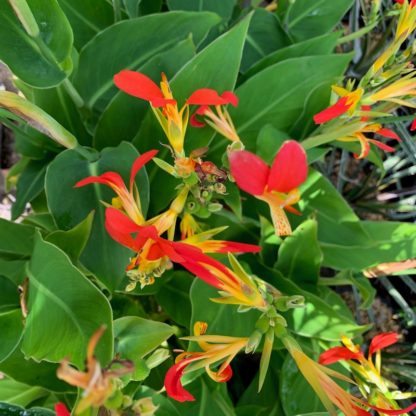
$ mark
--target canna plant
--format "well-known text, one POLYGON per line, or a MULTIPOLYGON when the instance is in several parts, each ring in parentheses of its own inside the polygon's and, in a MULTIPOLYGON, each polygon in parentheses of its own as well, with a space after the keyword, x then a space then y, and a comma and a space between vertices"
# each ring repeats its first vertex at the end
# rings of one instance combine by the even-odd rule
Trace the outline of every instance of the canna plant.
MULTIPOLYGON (((236 0, 201 2, 197 8, 192 0, 126 1, 3 0, 0 12, 0 59, 9 67, 17 92, 0 91, 0 122, 14 133, 16 151, 21 158, 8 172, 7 188, 16 188, 11 220, 0 219, 0 311, 0 412, 45 415, 190 415, 214 412, 225 415, 280 414, 288 416, 322 414, 355 416, 409 414, 416 406, 413 396, 382 376, 381 349, 398 341, 397 333, 379 334, 370 342, 368 357, 352 340, 361 339, 371 326, 359 324, 333 286, 348 284, 369 298, 368 271, 381 269, 386 264, 414 265, 414 223, 360 220, 339 191, 315 167, 325 165, 328 150, 339 147, 378 166, 386 155, 404 144, 390 121, 403 107, 415 108, 414 50, 410 41, 416 28, 415 1, 371 2, 363 8, 365 27, 343 36, 339 30, 341 19, 356 2, 349 0, 309 4, 307 0, 247 4, 236 0), (351 77, 356 61, 349 47, 378 30, 385 17, 392 31, 351 77), (326 366, 343 360, 353 376, 326 366), (341 338, 345 347, 334 346, 341 338)), ((400 274, 405 266, 390 269, 400 274)))

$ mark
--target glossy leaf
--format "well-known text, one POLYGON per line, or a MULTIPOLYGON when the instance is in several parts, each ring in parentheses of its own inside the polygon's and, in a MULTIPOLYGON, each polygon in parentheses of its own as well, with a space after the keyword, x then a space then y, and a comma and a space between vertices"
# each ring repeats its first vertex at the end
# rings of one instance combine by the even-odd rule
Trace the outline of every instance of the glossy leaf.
POLYGON ((10 2, 2 1, 2 13, 0 17, 0 59, 4 61, 19 78, 31 85, 43 88, 57 85, 63 81, 66 77, 65 69, 71 69, 70 58, 73 37, 71 28, 65 15, 60 8, 56 0, 32 0, 29 4, 30 11, 34 18, 35 29, 32 37, 28 34, 11 7, 10 2))
POLYGON ((85 100, 87 107, 103 110, 117 91, 113 81, 113 76, 124 68, 133 70, 140 67, 158 53, 168 50, 191 34, 195 44, 199 44, 210 28, 218 22, 218 18, 215 14, 209 13, 173 12, 141 17, 127 21, 123 21, 104 30, 84 47, 80 54, 78 71, 74 81, 77 88, 85 100), (109 49, 112 53, 108 54, 109 49))
POLYGON ((20 406, 15 405, 2 402, 0 402, 0 413, 9 416, 53 416, 56 414, 52 410, 48 409, 35 407, 27 410, 20 406))
MULTIPOLYGON (((36 400, 47 395, 48 391, 40 387, 34 386, 34 387, 21 383, 15 381, 10 379, 4 379, 0 381, 0 403, 7 403, 11 404, 25 407, 36 400)), ((1 409, 0 412, 1 415, 1 409)))
POLYGON ((31 254, 33 246, 33 239, 35 230, 33 227, 11 222, 0 217, 0 233, 2 237, 0 240, 0 257, 5 258, 22 258, 27 257, 31 254))
MULTIPOLYGON (((69 230, 85 219, 90 212, 96 210, 90 238, 81 256, 81 262, 103 282, 110 290, 114 290, 125 276, 125 268, 128 263, 131 252, 110 238, 104 227, 104 207, 101 201, 110 203, 115 193, 103 185, 91 185, 80 188, 73 187, 80 180, 92 175, 98 175, 108 171, 119 172, 127 183, 132 165, 138 154, 137 150, 130 144, 122 143, 116 148, 110 148, 103 150, 101 154, 96 156, 96 161, 89 162, 73 150, 62 152, 49 166, 46 177, 46 191, 49 208, 59 228, 63 230, 69 230)), ((143 168, 136 177, 136 183, 140 192, 141 203, 144 214, 147 209, 149 198, 149 187, 146 173, 143 168)))
POLYGON ((170 10, 177 10, 200 11, 210 11, 215 13, 221 16, 225 21, 229 20, 232 14, 234 8, 236 4, 236 0, 202 0, 198 1, 192 0, 167 0, 167 4, 170 10))
POLYGON ((57 247, 45 241, 38 235, 35 242, 34 251, 28 268, 29 284, 28 308, 29 312, 24 331, 22 349, 26 356, 39 360, 46 359, 53 362, 58 362, 66 357, 70 357, 71 362, 79 367, 83 366, 89 340, 93 334, 101 325, 105 325, 107 329, 96 349, 96 354, 102 365, 106 365, 113 356, 112 345, 112 315, 110 306, 104 295, 76 268, 72 264, 66 254, 57 247))

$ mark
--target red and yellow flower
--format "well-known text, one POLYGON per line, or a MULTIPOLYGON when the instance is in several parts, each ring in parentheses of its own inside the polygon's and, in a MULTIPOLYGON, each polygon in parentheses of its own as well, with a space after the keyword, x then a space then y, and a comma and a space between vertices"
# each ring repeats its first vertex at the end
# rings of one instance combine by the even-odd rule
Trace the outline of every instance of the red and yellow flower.
POLYGON ((298 188, 307 178, 308 167, 306 153, 300 144, 292 140, 284 143, 276 155, 271 168, 260 158, 256 155, 250 152, 243 150, 230 152, 229 157, 231 173, 239 187, 246 192, 268 203, 271 211, 272 218, 277 235, 287 235, 291 234, 291 229, 290 224, 283 210, 284 209, 297 214, 299 212, 291 206, 299 201, 300 195, 298 188))
POLYGON ((168 396, 180 402, 195 400, 194 396, 182 386, 181 379, 183 375, 186 371, 193 371, 204 367, 208 375, 214 380, 218 382, 227 382, 232 376, 232 371, 230 364, 234 358, 247 344, 249 338, 212 335, 204 335, 207 328, 207 324, 202 322, 196 322, 194 326, 194 332, 195 336, 185 337, 182 339, 197 342, 202 351, 200 352, 184 352, 177 356, 174 364, 168 371, 165 377, 164 385, 168 396), (217 371, 212 371, 211 366, 222 361, 217 371))

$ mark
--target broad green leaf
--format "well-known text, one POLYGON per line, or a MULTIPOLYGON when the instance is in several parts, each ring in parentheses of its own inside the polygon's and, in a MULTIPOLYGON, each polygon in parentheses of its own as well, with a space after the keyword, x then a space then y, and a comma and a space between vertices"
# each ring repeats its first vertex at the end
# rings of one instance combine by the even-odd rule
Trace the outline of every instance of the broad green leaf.
POLYGON ((166 324, 160 322, 149 320, 134 316, 125 316, 114 321, 115 350, 122 358, 131 359, 138 357, 142 358, 158 347, 168 338, 174 333, 173 328, 166 324))
POLYGON ((75 148, 78 144, 76 138, 67 130, 48 114, 34 104, 14 93, 6 91, 0 91, 0 108, 4 108, 15 114, 28 123, 34 128, 52 139, 61 145, 68 148, 75 148))
MULTIPOLYGON (((350 57, 346 55, 338 55, 332 56, 326 55, 295 58, 289 59, 266 68, 248 80, 237 89, 236 93, 239 98, 239 106, 235 108, 230 108, 229 112, 237 128, 238 133, 249 150, 253 150, 258 133, 264 125, 269 124, 284 132, 290 132, 293 124, 304 111, 305 103, 304 98, 318 85, 325 82, 329 85, 343 73, 350 57)), ((223 146, 223 142, 214 145, 212 150, 216 150, 223 146)))
POLYGON ((12 258, 16 259, 30 256, 33 246, 33 239, 35 230, 34 227, 11 222, 4 219, 0 218, 0 257, 5 258, 12 258))
POLYGON ((170 10, 174 10, 203 11, 208 11, 213 12, 217 14, 223 18, 223 20, 228 21, 231 17, 234 8, 236 4, 236 0, 167 0, 167 4, 170 10))
MULTIPOLYGON (((15 349, 19 342, 23 328, 22 318, 22 313, 20 308, 0 312, 0 328, 2 336, 2 342, 0 348, 0 362, 6 359, 13 350, 15 349)), ((2 280, 5 278, 1 278, 2 280)))
POLYGON ((47 235, 45 240, 55 245, 65 252, 70 258, 72 262, 76 264, 89 239, 91 231, 94 215, 94 210, 84 220, 69 231, 57 230, 47 235))
MULTIPOLYGON (((94 134, 94 148, 101 149, 107 146, 116 146, 122 141, 131 141, 139 130, 141 122, 149 110, 149 102, 128 95, 122 91, 118 91, 105 109, 98 121, 94 134)), ((135 69, 156 80, 160 78, 161 72, 165 73, 168 79, 172 78, 177 71, 188 61, 194 56, 195 47, 190 37, 168 50, 156 55, 148 61, 135 69)), ((159 143, 155 142, 154 146, 159 143)))
POLYGON ((244 48, 240 71, 245 72, 258 62, 264 59, 265 57, 279 49, 289 46, 291 42, 282 27, 276 15, 261 8, 255 10, 250 23, 244 48))
MULTIPOLYGON (((299 206, 304 215, 312 214, 315 215, 319 225, 318 230, 318 239, 321 243, 330 244, 354 245, 367 244, 369 236, 352 209, 345 200, 328 180, 319 173, 310 168, 308 179, 301 187, 301 198, 299 206)), ((326 265, 325 260, 325 252, 324 255, 324 265, 326 265)), ((321 248, 324 252, 322 245, 321 248)))
POLYGON ((0 313, 2 313, 19 308, 19 294, 17 286, 5 277, 0 275, 0 313))
POLYGON ((339 0, 335 1, 317 0, 312 2, 309 0, 297 0, 294 2, 290 1, 286 1, 284 6, 279 8, 279 13, 284 14, 283 21, 284 26, 292 37, 297 41, 309 39, 322 34, 330 32, 339 22, 344 15, 350 8, 354 4, 354 0, 339 0))
MULTIPOLYGON (((66 78, 65 70, 70 68, 70 54, 73 40, 72 31, 68 21, 59 6, 56 0, 30 0, 29 6, 34 19, 33 37, 29 35, 17 17, 8 1, 1 0, 0 29, 0 59, 8 65, 14 74, 30 85, 43 88, 58 85, 66 78)), ((17 8, 20 2, 13 1, 17 8)))
POLYGON ((309 287, 310 290, 314 291, 316 287, 320 273, 320 269, 323 257, 318 243, 317 236, 318 224, 316 220, 311 219, 305 221, 296 228, 292 234, 285 238, 280 247, 276 267, 284 276, 294 281, 302 287, 309 287))
MULTIPOLYGON (((80 180, 89 176, 98 175, 110 171, 118 172, 127 183, 133 162, 139 156, 137 151, 130 143, 121 143, 118 147, 105 149, 101 153, 96 155, 96 161, 90 162, 73 150, 68 150, 60 154, 48 167, 46 178, 46 192, 49 208, 59 228, 63 230, 69 230, 84 220, 91 211, 95 210, 95 214, 90 238, 81 257, 81 263, 90 270, 111 290, 117 288, 125 275, 125 268, 128 263, 131 252, 110 238, 104 226, 104 207, 101 201, 111 203, 112 198, 116 196, 106 185, 90 185, 80 188, 73 187, 80 180)), ((149 198, 149 186, 146 172, 143 168, 136 177, 136 183, 139 189, 142 208, 146 214, 149 198)))
POLYGON ((1 270, 0 274, 5 277, 9 279, 9 280, 17 285, 22 283, 24 279, 26 274, 25 269, 27 260, 5 260, 0 257, 0 270, 1 270))
POLYGON ((107 299, 78 269, 74 267, 65 253, 57 247, 45 241, 38 235, 35 242, 34 251, 28 268, 29 284, 28 307, 29 313, 27 317, 23 338, 22 349, 26 356, 39 360, 46 359, 53 362, 58 362, 67 357, 79 367, 83 366, 86 355, 87 346, 91 337, 101 325, 105 325, 107 329, 96 348, 96 354, 102 365, 108 363, 113 356, 112 339, 112 312, 107 299))
POLYGON ((162 286, 156 294, 156 300, 173 321, 185 327, 189 328, 189 325, 192 311, 189 292, 190 292, 191 285, 194 279, 193 276, 186 272, 182 271, 175 271, 171 280, 162 286))
POLYGON ((24 211, 27 204, 40 194, 44 188, 44 182, 47 166, 45 161, 30 160, 24 170, 19 177, 16 193, 16 200, 12 207, 12 220, 16 220, 24 211))
POLYGON ((244 73, 243 78, 244 80, 249 78, 264 69, 279 62, 292 58, 297 58, 305 56, 323 55, 330 54, 334 49, 336 45, 336 42, 340 35, 339 31, 312 38, 295 44, 280 48, 274 52, 269 54, 254 64, 248 71, 244 73))
POLYGON ((25 409, 19 406, 7 403, 0 402, 0 414, 7 416, 53 416, 56 414, 52 410, 38 407, 36 407, 29 409, 25 409))
POLYGON ((218 22, 218 18, 214 13, 173 12, 151 15, 117 23, 101 32, 86 45, 80 53, 78 70, 74 82, 76 87, 84 99, 87 107, 103 110, 107 104, 117 91, 112 77, 122 69, 134 69, 139 68, 146 62, 158 53, 169 50, 180 41, 186 38, 191 34, 196 45, 201 42, 210 28, 218 22))
POLYGON ((102 0, 58 0, 60 5, 71 25, 74 33, 74 45, 79 50, 92 38, 102 30, 114 23, 114 13, 110 3, 102 0))
POLYGON ((414 237, 416 230, 416 225, 411 223, 407 223, 380 221, 374 222, 368 221, 360 222, 369 237, 363 244, 348 244, 341 238, 332 242, 321 241, 321 246, 324 256, 323 264, 328 267, 332 267, 339 270, 349 269, 355 271, 361 271, 369 267, 374 266, 380 263, 400 261, 416 257, 416 241, 414 237))
MULTIPOLYGON (((12 404, 25 407, 34 401, 38 399, 47 395, 48 391, 40 387, 35 386, 31 386, 21 383, 15 381, 10 379, 2 379, 0 382, 0 402, 12 404)), ((1 409, 0 412, 1 415, 1 409)))
POLYGON ((241 313, 237 311, 237 306, 214 303, 209 298, 219 298, 218 291, 204 282, 196 278, 191 287, 190 295, 192 307, 192 314, 190 327, 191 329, 196 321, 202 321, 208 324, 207 334, 214 335, 241 336, 250 336, 254 329, 257 320, 260 316, 260 312, 253 310, 241 313))
POLYGON ((15 380, 19 382, 33 386, 39 386, 51 391, 58 392, 75 392, 75 388, 61 380, 57 379, 56 372, 59 364, 54 364, 44 361, 39 363, 24 356, 20 349, 21 345, 19 343, 15 348, 3 361, 0 361, 0 371, 15 380))

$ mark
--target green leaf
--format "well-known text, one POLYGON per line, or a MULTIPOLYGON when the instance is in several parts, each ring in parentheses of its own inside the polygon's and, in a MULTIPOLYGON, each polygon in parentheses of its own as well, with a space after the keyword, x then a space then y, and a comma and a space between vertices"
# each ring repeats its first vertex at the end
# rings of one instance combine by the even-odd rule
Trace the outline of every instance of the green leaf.
POLYGON ((171 280, 162 286, 156 295, 156 300, 173 321, 185 327, 189 328, 189 325, 192 311, 189 292, 194 279, 192 275, 184 271, 175 271, 171 280))
POLYGON ((261 8, 257 8, 252 17, 248 31, 246 41, 244 48, 241 66, 241 70, 243 73, 248 71, 253 65, 262 60, 267 56, 279 49, 283 48, 291 44, 290 40, 283 29, 277 17, 272 13, 261 8))
POLYGON ((26 207, 26 204, 30 202, 42 192, 44 188, 44 182, 47 166, 44 161, 30 160, 24 170, 19 177, 18 183, 17 184, 16 199, 12 207, 12 220, 16 220, 24 211, 26 207))
POLYGON ((115 350, 122 358, 133 359, 137 357, 142 358, 158 347, 168 338, 174 333, 173 328, 166 324, 133 316, 125 316, 114 321, 115 350))
POLYGON ((28 268, 29 284, 28 308, 29 312, 24 331, 22 349, 26 356, 39 360, 46 359, 53 362, 58 362, 68 356, 77 367, 82 367, 85 359, 87 346, 91 337, 101 325, 106 325, 107 329, 97 346, 96 354, 102 365, 108 363, 113 356, 112 345, 112 314, 110 306, 104 295, 76 268, 72 264, 66 254, 57 247, 45 241, 38 235, 35 241, 34 251, 28 268))
MULTIPOLYGON (((266 68, 248 80, 237 89, 236 93, 239 98, 239 106, 235 108, 230 108, 229 112, 237 128, 238 133, 249 150, 253 150, 258 133, 264 125, 269 124, 284 132, 290 132, 294 123, 304 111, 305 105, 305 98, 315 86, 325 82, 329 86, 334 82, 335 78, 343 73, 350 57, 346 55, 336 55, 334 56, 314 56, 289 59, 266 68)), ((215 150, 220 147, 221 143, 214 145, 215 150)))
POLYGON ((309 0, 297 0, 294 2, 286 2, 285 7, 281 7, 279 11, 284 14, 283 22, 289 33, 296 41, 299 41, 312 38, 319 35, 330 32, 355 2, 352 0, 338 0, 334 2, 323 0, 317 0, 312 2, 309 0))
POLYGON ((40 408, 32 408, 27 410, 19 406, 14 405, 6 403, 0 403, 0 414, 6 416, 54 416, 55 414, 54 412, 48 409, 40 408))
POLYGON ((91 212, 84 220, 69 231, 58 230, 48 234, 45 240, 55 245, 65 252, 70 258, 72 262, 76 264, 89 239, 95 212, 91 212))
POLYGON ((40 387, 34 386, 34 387, 8 379, 0 380, 0 402, 12 404, 25 407, 34 401, 38 399, 47 395, 48 391, 40 387))
POLYGON ((213 12, 217 14, 222 17, 224 21, 228 21, 231 17, 234 8, 236 4, 236 0, 201 0, 197 1, 195 0, 167 0, 167 4, 170 10, 177 10, 200 11, 208 11, 213 12))
POLYGON ((320 269, 323 257, 317 238, 317 233, 318 225, 316 220, 310 219, 298 226, 292 234, 285 238, 280 248, 276 268, 286 277, 294 281, 302 287, 308 287, 313 291, 315 290, 320 273, 320 269))
MULTIPOLYGON (((139 130, 142 121, 149 109, 149 104, 148 102, 129 95, 119 90, 114 96, 102 114, 97 124, 94 134, 94 148, 101 149, 107 146, 113 146, 118 145, 122 140, 131 141, 139 130)), ((191 38, 187 38, 168 50, 158 54, 149 60, 141 64, 136 70, 143 73, 156 80, 160 78, 161 71, 163 71, 169 79, 188 61, 194 56, 195 48, 191 38)), ((153 146, 157 143, 155 140, 153 146)))
POLYGON ((7 91, 0 91, 0 108, 5 108, 27 122, 32 127, 44 134, 48 136, 56 142, 61 145, 68 148, 72 148, 77 147, 78 143, 75 137, 54 119, 48 114, 34 104, 14 93, 7 91))
POLYGON ((2 335, 3 340, 0 347, 0 362, 7 358, 14 349, 19 342, 23 328, 22 319, 22 313, 20 308, 0 313, 0 328, 2 335))
MULTIPOLYGON (((29 6, 34 18, 34 24, 33 37, 28 34, 18 19, 8 1, 2 1, 2 12, 0 18, 0 58, 9 66, 13 73, 27 83, 31 85, 43 88, 58 85, 66 78, 65 70, 69 64, 73 38, 70 25, 56 0, 30 0, 29 6)), ((18 2, 14 2, 18 8, 18 2)))
MULTIPOLYGON (((117 147, 103 150, 95 162, 89 162, 73 150, 68 150, 60 154, 48 167, 46 178, 46 192, 49 208, 59 228, 63 230, 69 230, 81 222, 92 210, 96 211, 93 222, 91 236, 81 256, 81 263, 90 270, 111 290, 117 288, 125 275, 125 268, 128 264, 131 251, 117 243, 108 235, 104 225, 104 207, 101 201, 111 203, 112 198, 117 195, 105 185, 91 185, 80 188, 73 187, 80 180, 89 176, 98 175, 110 171, 118 172, 127 182, 129 177, 132 164, 138 156, 137 150, 130 143, 122 143, 117 147)), ((143 168, 136 177, 136 183, 140 192, 140 198, 143 211, 146 214, 149 198, 149 186, 146 172, 143 168)))
POLYGON ((79 66, 74 81, 76 87, 85 100, 87 107, 102 110, 118 90, 113 83, 113 76, 122 69, 134 69, 139 68, 146 62, 158 53, 169 50, 180 41, 186 38, 191 34, 196 45, 201 42, 210 28, 218 22, 217 16, 211 13, 171 12, 146 16, 118 23, 106 29, 93 39, 82 49, 79 59, 79 66), (107 53, 111 49, 111 54, 107 53))
POLYGON ((191 329, 196 321, 202 321, 208 323, 208 329, 207 334, 213 335, 242 336, 249 336, 253 331, 258 318, 260 317, 259 311, 251 310, 243 313, 237 312, 237 306, 214 303, 209 298, 219 298, 217 290, 196 278, 191 287, 190 295, 192 307, 192 315, 190 327, 191 329))
POLYGON ((7 259, 16 259, 30 256, 33 246, 33 239, 35 230, 34 227, 11 222, 4 219, 0 218, 0 257, 7 259))
POLYGON ((342 237, 332 242, 321 242, 321 246, 324 256, 323 264, 328 267, 332 267, 339 270, 348 270, 359 271, 378 264, 386 262, 392 262, 405 260, 416 257, 416 242, 414 237, 416 230, 416 224, 408 223, 380 221, 375 222, 369 221, 364 221, 360 223, 369 238, 363 242, 357 244, 346 242, 342 237))
POLYGON ((74 45, 79 50, 91 39, 101 31, 114 23, 114 13, 111 4, 105 1, 89 0, 57 0, 69 21, 74 33, 74 45))
POLYGON ((323 55, 330 54, 334 49, 336 45, 336 42, 340 35, 339 31, 312 38, 295 44, 280 48, 274 52, 269 54, 254 64, 248 71, 243 74, 243 80, 246 80, 262 70, 279 62, 292 58, 297 58, 307 56, 323 55))

